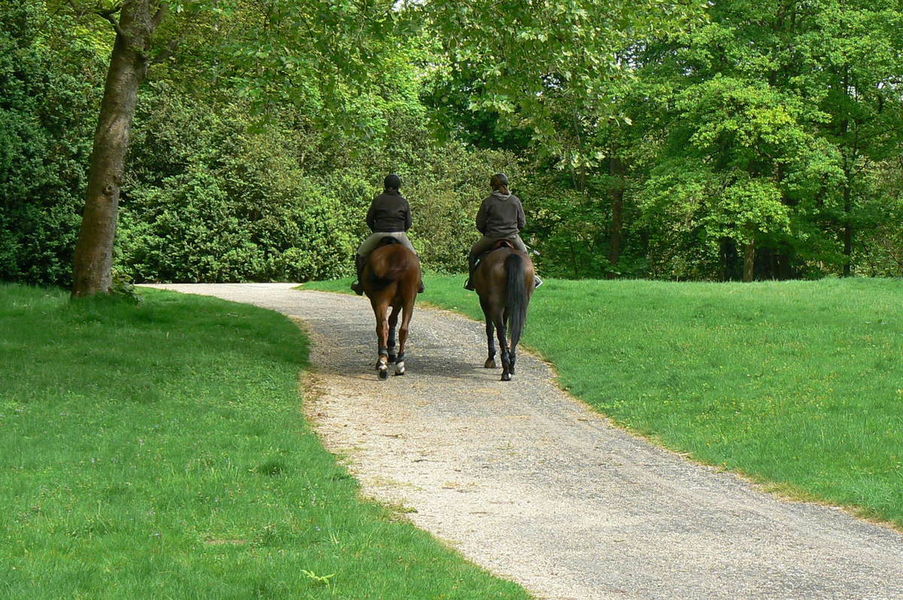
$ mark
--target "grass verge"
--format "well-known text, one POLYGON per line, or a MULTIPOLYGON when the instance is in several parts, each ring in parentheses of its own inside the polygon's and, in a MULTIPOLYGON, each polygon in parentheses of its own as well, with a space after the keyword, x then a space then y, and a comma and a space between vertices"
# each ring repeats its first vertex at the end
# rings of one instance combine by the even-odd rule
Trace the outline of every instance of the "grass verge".
MULTIPOLYGON (((533 295, 525 342, 555 364, 564 387, 626 427, 703 461, 742 473, 792 496, 849 506, 867 517, 890 521, 903 528, 903 280, 832 279, 828 280, 754 283, 681 283, 642 281, 549 281, 533 295)), ((462 289, 463 276, 428 276, 423 300, 482 319, 476 296, 462 289)), ((345 291, 349 280, 306 284, 308 288, 345 291)))
POLYGON ((249 306, 152 290, 142 291, 145 301, 138 306, 105 298, 70 303, 65 292, 0 284, 0 567, 0 598, 185 598, 522 599, 528 595, 515 584, 495 579, 384 508, 359 500, 357 484, 322 447, 302 416, 297 372, 307 364, 308 343, 300 331, 283 316, 249 306))

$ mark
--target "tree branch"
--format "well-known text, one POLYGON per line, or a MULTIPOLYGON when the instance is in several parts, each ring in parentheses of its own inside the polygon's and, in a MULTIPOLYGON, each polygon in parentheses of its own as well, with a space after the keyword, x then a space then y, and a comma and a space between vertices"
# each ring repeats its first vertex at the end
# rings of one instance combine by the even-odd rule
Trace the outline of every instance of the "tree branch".
POLYGON ((97 7, 94 12, 101 17, 109 22, 113 27, 117 34, 122 37, 124 41, 128 42, 128 35, 120 28, 118 21, 113 17, 122 9, 122 4, 117 4, 107 10, 100 7, 97 7))
POLYGON ((160 4, 156 12, 152 18, 151 25, 152 23, 152 29, 156 30, 161 23, 168 11, 168 3, 164 1, 160 3, 160 4))

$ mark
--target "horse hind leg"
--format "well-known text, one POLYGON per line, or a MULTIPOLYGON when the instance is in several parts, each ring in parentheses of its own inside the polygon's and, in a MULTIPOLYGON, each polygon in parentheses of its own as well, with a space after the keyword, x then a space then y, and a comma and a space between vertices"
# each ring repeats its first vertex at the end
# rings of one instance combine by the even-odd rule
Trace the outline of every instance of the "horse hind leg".
POLYGON ((501 381, 510 381, 512 374, 510 353, 507 340, 507 330, 505 322, 502 321, 496 324, 497 335, 500 347, 501 359, 503 371, 501 377, 501 381))
POLYGON ((396 329, 398 320, 399 310, 399 306, 393 306, 388 321, 388 338, 387 343, 388 361, 389 365, 395 363, 397 359, 396 344, 396 329))
POLYGON ((484 368, 495 368, 497 367, 495 359, 496 351, 494 338, 495 330, 491 316, 491 312, 486 301, 481 297, 480 299, 481 307, 484 313, 487 342, 487 358, 484 364, 484 368))
POLYGON ((388 351, 387 347, 388 329, 389 329, 387 316, 388 310, 388 306, 381 304, 375 308, 376 320, 376 329, 378 345, 378 356, 376 366, 377 373, 380 380, 384 380, 388 378, 388 351))
POLYGON ((513 373, 512 364, 510 358, 510 354, 508 350, 503 350, 501 354, 502 363, 503 371, 501 377, 501 381, 511 381, 513 373))
POLYGON ((484 364, 484 368, 496 368, 497 366, 495 359, 496 353, 494 338, 494 326, 491 320, 487 316, 486 321, 487 351, 487 358, 484 364))
POLYGON ((409 332, 409 327, 413 312, 415 294, 409 299, 405 301, 402 312, 401 325, 398 332, 398 353, 395 364, 395 375, 399 376, 406 374, 405 357, 405 348, 409 332))

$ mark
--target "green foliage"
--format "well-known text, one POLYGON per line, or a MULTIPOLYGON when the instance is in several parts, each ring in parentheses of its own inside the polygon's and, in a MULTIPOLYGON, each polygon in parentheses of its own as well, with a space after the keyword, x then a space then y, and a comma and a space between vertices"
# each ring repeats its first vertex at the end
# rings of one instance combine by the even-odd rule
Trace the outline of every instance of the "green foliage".
MULTIPOLYGON (((537 214, 536 243, 546 270, 572 276, 641 274, 672 278, 739 278, 745 259, 751 259, 755 278, 807 277, 851 271, 857 260, 896 254, 872 251, 884 221, 876 215, 893 215, 892 198, 880 191, 873 176, 887 159, 900 157, 903 105, 899 93, 901 38, 891 32, 903 23, 901 10, 873 0, 850 3, 819 0, 775 6, 753 1, 708 4, 701 13, 701 5, 663 6, 664 12, 651 10, 643 3, 590 6, 586 3, 508 3, 502 12, 482 2, 427 4, 427 13, 446 35, 440 42, 448 68, 438 73, 428 99, 448 122, 448 128, 484 145, 510 144, 519 130, 533 132, 524 152, 533 166, 530 185, 545 190, 551 198, 537 214), (619 20, 630 25, 619 28, 603 25, 619 20)), ((887 272, 899 274, 890 258, 887 272)))
POLYGON ((607 212, 592 195, 562 186, 541 186, 533 184, 523 194, 534 201, 525 205, 528 219, 525 241, 539 253, 533 257, 537 268, 543 275, 580 278, 585 277, 604 277, 610 273, 611 267, 605 257, 607 238, 606 221, 599 217, 607 212))
MULTIPOLYGON (((529 215, 526 237, 542 272, 569 277, 644 277, 709 279, 818 277, 831 274, 901 275, 899 200, 903 117, 898 78, 903 69, 903 11, 876 0, 788 2, 775 7, 751 0, 723 3, 677 2, 508 2, 501 11, 497 2, 275 2, 179 0, 157 31, 148 85, 141 92, 123 196, 116 268, 128 278, 227 281, 331 277, 351 273, 353 249, 367 232, 362 218, 385 173, 399 172, 414 210, 412 237, 428 269, 457 272, 476 233, 471 222, 491 172, 508 171, 529 215)), ((67 283, 103 66, 113 35, 108 23, 93 13, 93 2, 31 1, 0 7, 0 199, 0 278, 37 283, 67 283)))
POLYGON ((630 46, 632 37, 678 29, 685 23, 697 18, 702 3, 663 2, 659 0, 601 3, 588 0, 549 1, 538 4, 526 1, 508 2, 501 11, 498 3, 488 0, 465 2, 424 2, 424 15, 441 34, 440 41, 451 79, 458 79, 470 88, 470 107, 478 115, 492 112, 515 125, 531 130, 539 152, 564 159, 575 166, 593 163, 597 148, 588 147, 585 138, 592 138, 594 131, 620 116, 619 107, 610 101, 616 89, 629 74, 618 54, 630 46))
POLYGON ((20 3, 5 3, 0 6, 0 279, 35 284, 65 284, 71 279, 71 262, 83 198, 81 193, 84 182, 101 76, 101 62, 93 48, 71 30, 72 22, 62 17, 52 17, 45 12, 42 2, 27 1, 20 3))
POLYGON ((152 135, 139 134, 134 142, 132 176, 123 198, 119 251, 121 267, 137 280, 220 281, 275 280, 304 280, 314 277, 332 277, 348 272, 348 263, 357 242, 354 231, 366 210, 366 184, 347 171, 318 177, 304 170, 297 160, 306 150, 307 137, 270 123, 258 131, 243 117, 242 106, 209 107, 199 103, 188 105, 164 85, 156 85, 138 117, 138 128, 152 135), (155 152, 158 147, 168 148, 166 153, 155 152))
POLYGON ((871 1, 842 6, 833 0, 824 0, 807 4, 788 3, 777 10, 754 1, 712 6, 708 22, 675 37, 654 42, 638 55, 640 77, 668 82, 657 89, 671 122, 662 125, 661 147, 638 199, 647 209, 660 208, 662 201, 686 205, 676 212, 693 216, 682 223, 645 209, 641 222, 655 244, 650 247, 651 263, 663 267, 653 272, 667 276, 670 258, 702 253, 716 239, 721 238, 720 258, 695 271, 679 267, 671 276, 722 276, 732 270, 723 245, 757 247, 756 273, 761 277, 788 277, 841 272, 852 262, 851 249, 843 244, 844 235, 870 239, 877 222, 869 216, 880 202, 870 174, 887 155, 890 139, 898 146, 903 105, 889 83, 903 68, 892 48, 899 46, 899 36, 891 36, 883 20, 897 23, 902 15, 871 1), (863 51, 863 39, 878 50, 873 56, 863 51), (689 194, 684 182, 689 178, 700 185, 689 194), (676 228, 685 232, 678 236, 663 234, 676 228))
MULTIPOLYGON (((472 245, 480 236, 475 226, 475 218, 483 199, 490 194, 489 177, 496 172, 506 172, 515 183, 520 175, 521 169, 514 156, 506 152, 487 150, 471 150, 458 143, 449 142, 443 145, 433 145, 417 163, 405 165, 401 173, 407 183, 403 191, 411 203, 414 223, 412 227, 412 241, 420 254, 425 268, 452 273, 466 270, 466 258, 472 245)), ((543 202, 543 198, 523 199, 526 204, 543 202)))
POLYGON ((292 108, 284 108, 282 118, 249 119, 244 103, 215 104, 184 97, 177 88, 158 81, 148 88, 137 115, 128 182, 124 189, 118 246, 119 268, 136 280, 218 281, 295 280, 334 277, 353 272, 352 257, 361 239, 368 234, 363 217, 386 172, 400 172, 415 217, 411 235, 428 268, 453 271, 462 269, 468 248, 477 236, 472 223, 481 199, 488 193, 488 176, 501 169, 518 176, 516 160, 509 154, 495 151, 470 151, 458 143, 429 143, 426 125, 403 104, 392 105, 384 118, 393 123, 393 132, 368 155, 365 146, 334 145, 336 139, 291 125, 303 120, 292 108), (341 168, 324 162, 324 155, 339 152, 347 155, 341 168), (353 156, 359 164, 347 164, 353 156))

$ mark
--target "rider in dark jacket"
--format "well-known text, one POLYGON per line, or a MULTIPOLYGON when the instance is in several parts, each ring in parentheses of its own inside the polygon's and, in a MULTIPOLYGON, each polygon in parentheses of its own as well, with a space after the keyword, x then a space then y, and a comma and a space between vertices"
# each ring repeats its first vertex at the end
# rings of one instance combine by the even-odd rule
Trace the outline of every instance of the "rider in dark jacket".
MULTIPOLYGON (((484 235, 472 247, 468 258, 469 276, 464 288, 473 290, 472 277, 478 258, 487 251, 500 239, 509 240, 514 247, 524 253, 529 252, 519 234, 525 225, 525 213, 520 199, 508 190, 508 179, 505 174, 499 173, 491 177, 490 184, 492 191, 491 195, 484 199, 476 217, 476 228, 484 235)), ((542 280, 535 276, 535 288, 542 284, 542 280)))
MULTIPOLYGON (((416 254, 416 251, 405 233, 412 226, 412 220, 410 207, 406 198, 400 194, 401 181, 398 175, 390 174, 384 180, 384 191, 374 198, 368 211, 366 218, 367 225, 373 233, 360 244, 356 256, 357 281, 351 284, 351 289, 360 295, 364 292, 360 280, 362 271, 368 256, 379 244, 382 239, 387 236, 392 236, 416 254)), ((418 292, 424 292, 423 285, 421 280, 418 292)))

